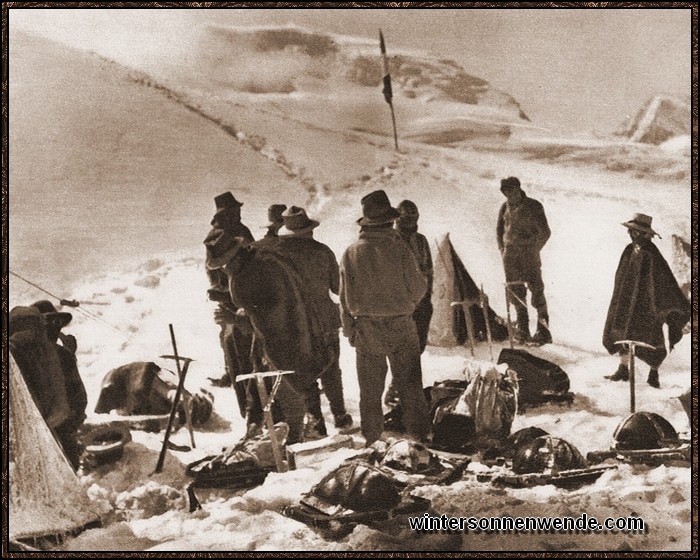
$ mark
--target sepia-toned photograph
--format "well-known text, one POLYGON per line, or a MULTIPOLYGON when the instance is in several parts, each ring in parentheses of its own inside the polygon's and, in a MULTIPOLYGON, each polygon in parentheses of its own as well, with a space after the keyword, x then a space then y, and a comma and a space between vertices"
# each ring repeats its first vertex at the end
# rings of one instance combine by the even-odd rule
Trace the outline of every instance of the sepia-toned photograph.
POLYGON ((505 3, 496 9, 452 2, 331 4, 148 3, 148 9, 73 2, 72 7, 3 2, 3 553, 178 553, 202 556, 213 553, 399 553, 577 555, 697 556, 697 215, 697 109, 697 4, 678 2, 652 9, 629 3, 505 3))

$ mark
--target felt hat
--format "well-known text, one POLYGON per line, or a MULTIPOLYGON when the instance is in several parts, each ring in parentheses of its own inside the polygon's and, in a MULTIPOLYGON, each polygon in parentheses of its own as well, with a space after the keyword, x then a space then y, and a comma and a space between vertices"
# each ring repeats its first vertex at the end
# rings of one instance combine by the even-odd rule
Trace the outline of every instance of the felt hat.
POLYGON ((659 235, 651 227, 652 221, 652 217, 644 214, 639 213, 635 213, 632 219, 621 224, 629 229, 633 229, 654 235, 659 235))
POLYGON ((279 236, 292 236, 304 234, 312 230, 320 225, 318 221, 308 218, 305 209, 296 206, 292 206, 282 213, 282 217, 284 224, 280 229, 278 233, 279 236))
POLYGON ((388 197, 384 190, 377 190, 363 197, 361 201, 363 216, 356 221, 360 226, 371 225, 379 225, 393 222, 393 220, 399 217, 400 213, 396 208, 392 207, 388 197))
POLYGON ((219 195, 214 198, 216 209, 215 215, 219 214, 228 210, 232 208, 240 208, 243 204, 235 199, 234 195, 229 191, 219 195))
POLYGON ((51 319, 55 318, 61 322, 61 328, 64 327, 70 323, 72 319, 72 314, 65 312, 59 312, 49 300, 41 300, 32 304, 32 307, 36 308, 47 319, 51 319))

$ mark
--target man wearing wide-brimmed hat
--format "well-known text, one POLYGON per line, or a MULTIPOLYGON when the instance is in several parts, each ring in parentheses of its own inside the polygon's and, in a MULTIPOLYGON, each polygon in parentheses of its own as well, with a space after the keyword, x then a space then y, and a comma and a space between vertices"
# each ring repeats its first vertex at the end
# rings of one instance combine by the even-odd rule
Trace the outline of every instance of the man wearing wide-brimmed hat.
MULTIPOLYGON (((225 373, 221 378, 210 378, 211 383, 216 386, 234 386, 242 416, 246 417, 248 402, 246 388, 239 384, 235 384, 235 378, 239 375, 252 372, 253 368, 250 359, 252 339, 252 334, 237 327, 236 316, 237 308, 230 299, 228 276, 220 269, 212 269, 206 268, 211 287, 208 291, 209 300, 218 302, 218 308, 215 312, 215 320, 221 326, 220 343, 224 353, 225 373)), ((215 197, 216 210, 211 222, 212 228, 204 241, 207 262, 224 254, 229 247, 229 241, 233 236, 242 238, 248 243, 255 241, 249 229, 241 221, 241 209, 242 203, 235 199, 234 195, 229 191, 215 197)))
MULTIPOLYGON (((84 419, 84 406, 80 417, 76 419, 76 410, 80 396, 69 393, 60 357, 57 350, 61 347, 47 336, 46 321, 38 307, 34 306, 16 306, 10 310, 8 323, 9 349, 45 422, 52 432, 74 469, 78 468, 81 451, 77 441, 77 429, 84 419)), ((55 317, 62 327, 67 320, 65 316, 55 317)), ((56 309, 47 301, 54 313, 56 309)))
POLYGON ((610 354, 620 353, 620 365, 614 374, 606 377, 613 381, 627 381, 629 377, 629 353, 614 343, 625 340, 632 340, 652 345, 654 349, 638 346, 635 355, 650 366, 647 383, 654 388, 660 388, 658 369, 667 355, 663 329, 664 322, 668 325, 668 339, 669 349, 673 349, 683 336, 683 329, 690 318, 690 303, 680 288, 668 264, 652 240, 657 234, 652 228, 652 217, 637 212, 629 221, 623 223, 632 241, 623 251, 615 277, 615 283, 603 335, 603 344, 610 354))
MULTIPOLYGON (((329 247, 313 238, 314 229, 321 224, 317 221, 308 217, 305 209, 293 206, 282 213, 283 225, 278 231, 279 238, 274 250, 287 258, 301 277, 306 291, 311 301, 316 305, 325 335, 324 343, 329 350, 329 355, 334 355, 334 359, 320 376, 323 391, 328 399, 336 428, 340 430, 346 430, 352 426, 353 419, 347 412, 344 400, 342 374, 339 364, 340 347, 338 330, 341 325, 338 308, 331 298, 329 292, 337 295, 339 291, 339 270, 335 255, 329 247)), ((305 396, 307 409, 306 440, 328 435, 321 408, 320 394, 317 382, 311 384, 305 396)))
POLYGON ((388 359, 403 409, 403 421, 409 434, 419 440, 426 439, 430 429, 427 404, 423 391, 420 347, 416 326, 412 316, 428 285, 409 248, 392 226, 394 221, 400 214, 391 204, 384 190, 378 190, 367 195, 361 200, 363 216, 357 221, 361 227, 359 240, 346 249, 340 264, 340 298, 343 332, 356 349, 356 359, 360 393, 361 430, 368 446, 379 439, 384 429, 382 398, 385 386, 388 359))

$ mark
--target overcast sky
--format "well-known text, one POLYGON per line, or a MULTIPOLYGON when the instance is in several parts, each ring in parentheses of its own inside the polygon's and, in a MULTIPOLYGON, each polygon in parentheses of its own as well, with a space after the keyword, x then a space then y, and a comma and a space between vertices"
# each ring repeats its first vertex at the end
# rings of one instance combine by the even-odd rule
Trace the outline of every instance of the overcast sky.
POLYGON ((473 74, 512 94, 534 122, 571 131, 612 131, 629 115, 634 115, 646 99, 657 93, 691 93, 691 13, 690 9, 341 9, 64 9, 11 9, 9 13, 9 26, 31 30, 132 64, 185 46, 188 30, 205 23, 248 25, 296 23, 315 30, 373 38, 383 29, 390 55, 392 48, 426 49, 438 58, 452 58, 473 74))

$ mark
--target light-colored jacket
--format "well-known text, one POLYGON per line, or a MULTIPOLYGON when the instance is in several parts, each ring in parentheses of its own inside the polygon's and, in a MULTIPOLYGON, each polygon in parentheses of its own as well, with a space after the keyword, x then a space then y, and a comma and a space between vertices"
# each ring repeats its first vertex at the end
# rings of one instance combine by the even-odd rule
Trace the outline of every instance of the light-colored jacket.
POLYGON ((346 336, 356 317, 388 317, 412 314, 426 291, 427 283, 410 249, 395 230, 389 228, 375 230, 361 231, 359 240, 346 249, 340 264, 340 299, 343 327, 346 336))

